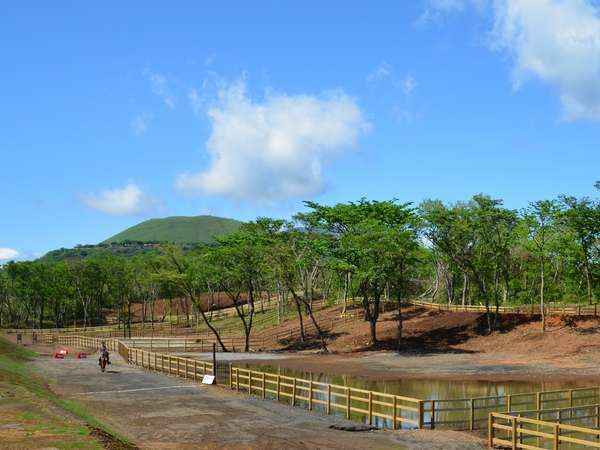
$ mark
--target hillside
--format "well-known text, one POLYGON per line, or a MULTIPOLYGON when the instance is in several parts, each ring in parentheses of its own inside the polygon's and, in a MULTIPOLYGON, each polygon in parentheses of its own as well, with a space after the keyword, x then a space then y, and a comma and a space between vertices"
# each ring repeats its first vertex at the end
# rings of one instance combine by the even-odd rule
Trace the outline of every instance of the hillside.
POLYGON ((121 243, 126 241, 149 242, 162 242, 166 241, 180 243, 214 243, 214 236, 226 235, 238 229, 241 222, 231 219, 209 216, 186 217, 182 216, 164 218, 148 220, 127 229, 109 238, 102 242, 103 244, 116 243, 121 243))

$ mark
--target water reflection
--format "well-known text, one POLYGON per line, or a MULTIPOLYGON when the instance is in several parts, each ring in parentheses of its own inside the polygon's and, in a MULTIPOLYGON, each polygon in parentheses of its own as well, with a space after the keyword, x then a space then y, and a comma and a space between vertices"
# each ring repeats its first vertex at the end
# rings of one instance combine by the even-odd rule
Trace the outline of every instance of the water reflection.
MULTIPOLYGON (((249 369, 324 383, 426 400, 423 406, 423 423, 425 427, 439 428, 486 430, 489 411, 527 410, 536 409, 536 395, 520 395, 521 394, 560 389, 569 389, 582 386, 574 382, 532 382, 510 381, 442 380, 403 378, 392 380, 378 381, 361 377, 312 372, 286 368, 275 364, 259 364, 254 363, 243 365, 249 369)), ((401 416, 408 421, 403 423, 400 419, 398 426, 404 428, 414 428, 413 422, 419 422, 418 413, 399 407, 401 416)), ((565 402, 567 397, 560 395, 549 394, 543 407, 551 408, 568 406, 565 402)), ((373 425, 388 428, 393 426, 390 420, 380 417, 372 417, 373 425)), ((365 404, 359 400, 352 400, 352 407, 365 409, 365 404)), ((575 404, 589 404, 590 399, 581 397, 579 402, 576 392, 575 404)), ((352 414, 351 418, 365 422, 365 414, 352 414)), ((331 413, 344 416, 346 411, 333 408, 331 413)), ((315 398, 325 400, 324 393, 317 392, 315 398)), ((385 411, 383 407, 380 412, 389 415, 391 410, 385 411)), ((597 396, 598 392, 593 391, 593 395, 597 396)))

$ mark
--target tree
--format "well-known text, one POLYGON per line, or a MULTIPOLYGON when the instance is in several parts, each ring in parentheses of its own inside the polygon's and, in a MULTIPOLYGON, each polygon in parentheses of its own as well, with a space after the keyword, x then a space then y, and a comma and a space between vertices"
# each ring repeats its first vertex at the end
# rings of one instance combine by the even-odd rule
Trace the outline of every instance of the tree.
POLYGON ((197 249, 196 254, 184 255, 181 249, 174 245, 163 245, 161 249, 162 253, 162 263, 159 270, 156 274, 156 279, 165 286, 169 286, 171 290, 181 291, 195 306, 200 313, 204 322, 214 335, 219 345, 224 352, 228 351, 222 340, 218 330, 211 324, 200 303, 200 296, 206 283, 206 259, 202 256, 206 254, 206 249, 202 248, 197 249))
POLYGON ((559 220, 574 233, 579 250, 579 260, 582 264, 586 280, 588 304, 592 304, 594 296, 593 289, 594 284, 592 267, 593 259, 593 247, 597 244, 600 239, 600 203, 594 201, 585 197, 581 199, 567 196, 559 197, 563 207, 560 211, 559 220))
POLYGON ((370 323, 371 345, 377 345, 376 325, 379 317, 381 298, 386 288, 398 270, 397 244, 406 241, 397 237, 409 231, 414 222, 414 213, 409 203, 399 204, 396 200, 386 201, 369 201, 364 198, 356 202, 326 206, 311 202, 304 202, 311 212, 298 214, 296 218, 316 229, 330 232, 332 249, 331 256, 349 268, 358 287, 366 320, 370 323))
POLYGON ((268 270, 265 256, 269 247, 273 244, 273 239, 269 229, 270 224, 266 221, 257 220, 243 225, 234 233, 217 239, 220 246, 213 248, 206 255, 208 264, 213 266, 218 276, 218 284, 227 294, 231 300, 242 325, 245 339, 244 350, 249 352, 250 346, 250 337, 252 329, 255 311, 255 298, 264 272, 268 270), (246 293, 246 299, 242 302, 242 293, 246 293))
POLYGON ((539 259, 540 275, 540 303, 542 323, 542 332, 545 332, 545 274, 546 262, 549 256, 548 249, 552 235, 553 227, 557 218, 558 208, 556 202, 551 200, 531 202, 529 207, 525 212, 525 219, 528 225, 530 239, 534 247, 535 252, 539 259))

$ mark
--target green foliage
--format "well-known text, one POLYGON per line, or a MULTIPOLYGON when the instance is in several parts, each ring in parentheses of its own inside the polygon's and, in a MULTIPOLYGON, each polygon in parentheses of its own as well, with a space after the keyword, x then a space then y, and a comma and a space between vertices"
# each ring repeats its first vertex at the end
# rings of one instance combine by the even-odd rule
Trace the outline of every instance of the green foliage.
POLYGON ((181 216, 158 219, 151 219, 129 228, 105 240, 102 244, 134 242, 143 243, 173 242, 182 244, 193 243, 214 244, 217 237, 226 235, 235 231, 240 227, 241 222, 231 219, 209 216, 185 217, 181 216))
POLYGON ((277 318, 285 317, 289 298, 300 320, 306 317, 317 324, 311 312, 312 301, 321 296, 328 300, 361 297, 366 319, 375 327, 378 317, 378 304, 383 299, 421 296, 451 303, 486 304, 490 329, 494 326, 491 312, 501 304, 536 303, 543 295, 548 302, 595 302, 600 294, 600 203, 597 199, 565 197, 535 202, 523 212, 505 208, 500 200, 477 194, 470 201, 447 204, 435 199, 425 201, 417 208, 397 200, 381 201, 360 200, 331 206, 306 201, 306 210, 288 221, 263 218, 241 225, 209 244, 193 244, 128 242, 78 247, 79 257, 48 256, 37 261, 9 263, 0 268, 0 326, 24 326, 37 327, 100 324, 109 309, 123 323, 130 323, 132 303, 152 305, 155 299, 185 297, 194 304, 196 315, 206 321, 200 298, 223 291, 238 308, 240 326, 249 337, 253 326, 254 303, 266 292, 278 300, 277 318), (126 255, 112 253, 115 246, 143 249, 126 255))

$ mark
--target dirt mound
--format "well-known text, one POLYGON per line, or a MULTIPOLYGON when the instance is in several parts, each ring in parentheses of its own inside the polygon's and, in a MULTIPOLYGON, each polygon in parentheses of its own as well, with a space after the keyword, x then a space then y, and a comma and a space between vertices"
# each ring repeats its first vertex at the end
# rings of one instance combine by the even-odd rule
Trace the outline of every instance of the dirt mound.
MULTIPOLYGON (((411 307, 403 309, 403 325, 400 352, 410 354, 463 353, 492 353, 505 352, 524 357, 554 358, 581 355, 600 349, 600 317, 551 316, 546 319, 546 333, 541 333, 541 321, 539 315, 519 314, 500 314, 495 319, 494 331, 490 334, 486 315, 482 313, 438 311, 419 307, 411 307)), ((398 350, 398 317, 396 312, 389 312, 381 315, 377 325, 378 345, 371 345, 370 324, 360 318, 342 322, 339 317, 341 308, 337 306, 319 311, 315 316, 326 331, 329 350, 336 353, 351 353, 378 350, 398 350)), ((299 328, 298 320, 289 320, 278 326, 264 331, 258 334, 288 333, 299 328)), ((301 346, 294 346, 294 350, 317 348, 314 333, 309 334, 313 339, 301 346)))

